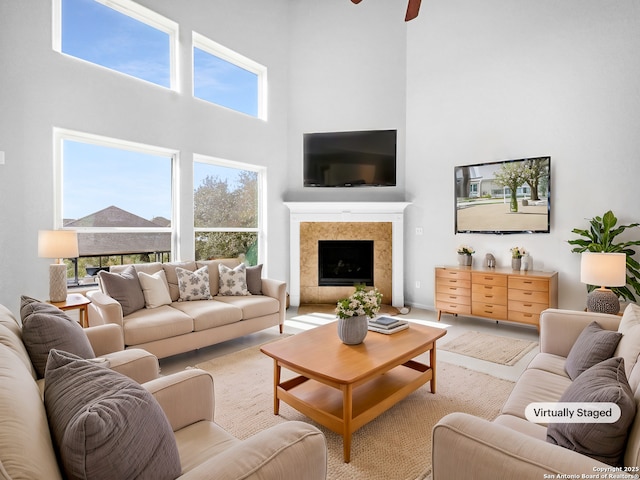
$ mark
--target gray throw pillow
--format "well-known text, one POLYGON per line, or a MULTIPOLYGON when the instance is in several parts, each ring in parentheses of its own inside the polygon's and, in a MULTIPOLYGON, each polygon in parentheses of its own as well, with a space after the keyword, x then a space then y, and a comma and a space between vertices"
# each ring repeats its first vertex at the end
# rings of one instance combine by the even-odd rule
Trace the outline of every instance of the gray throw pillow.
POLYGON ((126 376, 64 352, 52 349, 46 369, 44 398, 50 429, 67 478, 101 480, 137 478, 159 480, 174 479, 181 474, 180 458, 172 429, 160 406, 151 393, 126 376))
POLYGON ((50 349, 57 349, 67 351, 86 359, 96 357, 87 336, 78 322, 70 318, 67 314, 51 304, 37 300, 27 296, 21 296, 20 314, 22 322, 22 339, 29 356, 39 378, 43 378, 50 349))
POLYGON ((622 467, 629 428, 634 419, 636 412, 636 405, 625 373, 624 360, 620 357, 615 357, 604 361, 590 368, 583 373, 569 386, 560 399, 560 402, 611 402, 619 406, 621 410, 621 417, 615 423, 550 423, 547 430, 547 441, 588 456, 607 464, 622 467))
POLYGON ((246 267, 246 278, 247 288, 249 292, 253 295, 262 295, 262 266, 264 265, 260 264, 255 266, 246 267))
POLYGON ((583 372, 604 360, 611 358, 623 334, 618 332, 603 329, 595 320, 582 331, 568 354, 565 365, 565 370, 571 379, 574 380, 583 372))
POLYGON ((122 308, 123 316, 126 316, 145 307, 145 301, 143 291, 141 286, 134 265, 131 265, 120 273, 115 273, 103 271, 98 273, 104 292, 112 298, 119 302, 122 308))

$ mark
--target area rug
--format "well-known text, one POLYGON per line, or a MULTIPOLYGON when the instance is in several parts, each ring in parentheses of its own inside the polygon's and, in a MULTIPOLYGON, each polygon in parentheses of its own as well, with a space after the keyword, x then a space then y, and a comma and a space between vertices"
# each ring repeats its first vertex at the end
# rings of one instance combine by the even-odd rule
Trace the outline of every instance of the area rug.
POLYGON ((515 365, 519 360, 536 347, 538 343, 525 340, 488 334, 472 331, 468 331, 455 338, 448 340, 438 344, 438 349, 447 351, 503 365, 515 365))
MULTIPOLYGON (((343 462, 342 437, 319 425, 281 401, 279 416, 273 415, 273 360, 260 352, 259 345, 196 365, 213 374, 215 389, 215 421, 234 436, 243 439, 279 423, 292 420, 301 420, 317 426, 325 435, 328 448, 328 480, 411 480, 427 478, 431 471, 431 434, 433 426, 446 414, 458 411, 489 419, 494 419, 513 387, 512 382, 442 362, 437 365, 437 394, 431 394, 427 384, 353 434, 350 464, 343 462)), ((291 372, 283 370, 283 379, 292 376, 291 372)))

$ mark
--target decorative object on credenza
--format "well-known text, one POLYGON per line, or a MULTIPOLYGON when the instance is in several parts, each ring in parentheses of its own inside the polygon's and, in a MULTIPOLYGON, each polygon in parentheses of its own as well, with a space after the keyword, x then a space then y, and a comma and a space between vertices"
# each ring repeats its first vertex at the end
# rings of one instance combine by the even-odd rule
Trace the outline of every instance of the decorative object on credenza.
POLYGON ((457 248, 458 258, 458 264, 461 266, 472 266, 472 256, 475 252, 473 247, 466 245, 462 245, 457 248))
POLYGON ((338 319, 338 335, 342 342, 349 345, 359 344, 363 342, 368 332, 368 320, 376 316, 380 309, 382 297, 382 294, 375 288, 367 289, 365 285, 356 285, 355 291, 350 297, 338 301, 335 312, 338 319))
MULTIPOLYGON (((409 0, 408 3, 406 12, 405 17, 405 23, 417 17, 418 16, 421 3, 421 0, 409 0)), ((355 4, 359 4, 362 0, 350 0, 355 4)))
MULTIPOLYGON (((640 245, 640 240, 632 240, 624 242, 614 243, 614 239, 628 229, 640 227, 640 223, 634 223, 617 226, 617 219, 612 211, 607 211, 602 217, 597 216, 589 220, 590 227, 586 229, 574 228, 571 232, 582 237, 577 239, 569 240, 568 243, 575 246, 571 251, 575 253, 592 252, 614 252, 626 254, 626 284, 621 287, 612 287, 611 290, 619 297, 627 301, 636 302, 635 294, 640 296, 640 263, 634 259, 635 251, 633 246, 640 245)), ((592 291, 595 287, 588 284, 587 291, 592 291)))
POLYGON ((583 252, 581 258, 581 282, 586 284, 601 287, 592 290, 587 297, 587 310, 593 312, 616 314, 620 311, 620 304, 618 296, 611 290, 605 287, 618 287, 626 285, 626 254, 622 253, 590 252, 583 252))
POLYGON ((488 252, 485 256, 485 266, 488 268, 495 268, 496 266, 496 260, 493 254, 489 253, 488 252))
POLYGON ((525 271, 533 270, 533 260, 531 256, 528 252, 525 252, 525 253, 522 258, 522 270, 525 271))
POLYGON ((50 265, 49 272, 49 300, 52 302, 62 302, 66 300, 67 296, 67 269, 66 265, 63 261, 64 258, 74 258, 78 257, 78 245, 77 232, 73 230, 42 230, 38 232, 38 256, 44 258, 49 258, 56 259, 56 263, 50 265))
POLYGON ((526 252, 524 248, 520 247, 514 247, 510 249, 511 253, 512 261, 512 269, 515 270, 520 270, 521 268, 521 264, 522 258, 525 254, 526 252))

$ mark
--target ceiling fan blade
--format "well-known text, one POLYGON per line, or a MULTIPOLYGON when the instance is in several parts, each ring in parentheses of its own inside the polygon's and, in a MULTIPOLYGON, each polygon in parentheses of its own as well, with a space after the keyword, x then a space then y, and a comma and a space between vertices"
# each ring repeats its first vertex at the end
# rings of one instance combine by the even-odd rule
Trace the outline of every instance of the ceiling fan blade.
POLYGON ((409 0, 406 13, 405 20, 405 21, 409 21, 417 17, 418 15, 421 3, 421 0, 409 0))
POLYGON ((358 4, 363 0, 350 0, 353 2, 351 3, 358 4))

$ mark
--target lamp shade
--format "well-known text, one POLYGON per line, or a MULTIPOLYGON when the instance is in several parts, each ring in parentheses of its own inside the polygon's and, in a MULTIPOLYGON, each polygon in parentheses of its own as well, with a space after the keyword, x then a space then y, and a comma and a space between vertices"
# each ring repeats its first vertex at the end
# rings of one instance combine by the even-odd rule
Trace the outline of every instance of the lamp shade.
POLYGON ((78 257, 79 253, 78 246, 77 232, 72 230, 42 230, 38 232, 38 257, 57 259, 78 257))
POLYGON ((590 285, 605 287, 617 287, 626 285, 626 254, 619 253, 583 252, 581 256, 581 282, 590 285))

